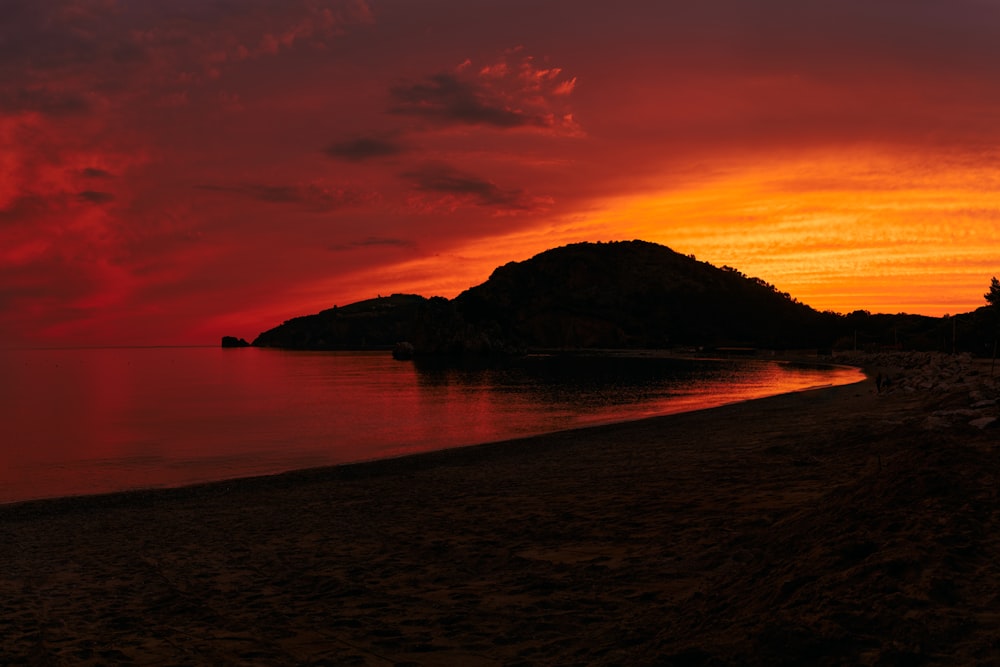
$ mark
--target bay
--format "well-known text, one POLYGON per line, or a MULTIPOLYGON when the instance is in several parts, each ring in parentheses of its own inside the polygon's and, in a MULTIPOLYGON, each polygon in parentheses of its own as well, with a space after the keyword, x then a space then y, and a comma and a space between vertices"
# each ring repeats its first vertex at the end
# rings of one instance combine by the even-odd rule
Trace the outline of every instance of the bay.
POLYGON ((181 485, 381 458, 709 407, 812 387, 850 383, 864 378, 857 369, 753 360, 700 360, 654 355, 537 355, 495 367, 468 368, 394 361, 387 352, 295 352, 254 348, 226 349, 204 347, 13 350, 0 351, 0 421, 4 433, 0 451, 0 502, 181 485))

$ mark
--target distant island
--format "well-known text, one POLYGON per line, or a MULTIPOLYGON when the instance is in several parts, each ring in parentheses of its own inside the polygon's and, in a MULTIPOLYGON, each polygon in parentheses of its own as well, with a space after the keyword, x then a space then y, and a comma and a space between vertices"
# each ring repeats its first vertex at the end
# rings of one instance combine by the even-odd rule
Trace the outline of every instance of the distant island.
MULTIPOLYGON (((961 351, 984 355, 991 353, 998 321, 995 311, 985 306, 955 319, 903 314, 873 314, 861 310, 846 314, 817 311, 764 281, 726 266, 720 268, 657 244, 639 241, 573 244, 545 251, 523 262, 511 262, 495 269, 487 281, 451 299, 400 294, 366 300, 291 319, 257 336, 249 346, 301 350, 345 350, 390 349, 402 343, 407 356, 454 354, 505 355, 535 350, 717 348, 744 349, 897 349, 961 351)), ((236 347, 248 345, 242 338, 226 337, 222 345, 236 347)))

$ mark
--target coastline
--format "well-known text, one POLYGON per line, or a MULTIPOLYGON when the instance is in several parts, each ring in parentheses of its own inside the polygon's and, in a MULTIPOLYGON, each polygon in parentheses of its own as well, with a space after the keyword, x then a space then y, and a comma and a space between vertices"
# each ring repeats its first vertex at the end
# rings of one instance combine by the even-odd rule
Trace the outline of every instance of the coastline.
POLYGON ((843 664, 954 663, 996 660, 1000 621, 992 611, 1000 598, 1000 474, 997 429, 968 425, 971 388, 898 390, 879 395, 872 381, 777 396, 711 409, 379 461, 174 489, 19 503, 1 507, 0 653, 15 661, 88 663, 225 662, 269 664, 730 664, 843 664))

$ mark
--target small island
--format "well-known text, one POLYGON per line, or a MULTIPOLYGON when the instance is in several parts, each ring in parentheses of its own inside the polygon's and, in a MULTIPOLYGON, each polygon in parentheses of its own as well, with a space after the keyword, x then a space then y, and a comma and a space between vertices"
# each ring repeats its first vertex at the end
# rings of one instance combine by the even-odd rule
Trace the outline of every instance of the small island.
POLYGON ((221 347, 226 348, 238 348, 249 347, 250 343, 244 339, 231 336, 223 336, 221 342, 221 347))

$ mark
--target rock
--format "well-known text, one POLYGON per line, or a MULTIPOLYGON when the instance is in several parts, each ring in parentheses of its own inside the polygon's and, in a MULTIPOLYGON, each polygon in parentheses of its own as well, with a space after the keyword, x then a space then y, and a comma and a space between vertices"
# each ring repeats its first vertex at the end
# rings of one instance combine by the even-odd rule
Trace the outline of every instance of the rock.
POLYGON ((231 336, 222 336, 221 345, 224 348, 235 348, 248 347, 251 345, 244 339, 231 336))
POLYGON ((393 358, 397 360, 409 360, 413 358, 414 354, 414 346, 408 342, 404 341, 396 344, 392 352, 393 358))
POLYGON ((950 421, 941 416, 935 415, 930 415, 923 420, 922 427, 926 430, 940 430, 949 428, 951 424, 950 421))
POLYGON ((980 429, 984 429, 989 427, 993 427, 997 421, 997 417, 986 416, 988 417, 981 417, 970 421, 969 425, 980 429))
POLYGON ((938 417, 974 417, 981 413, 971 409, 954 409, 950 410, 942 410, 934 411, 931 415, 938 417))

